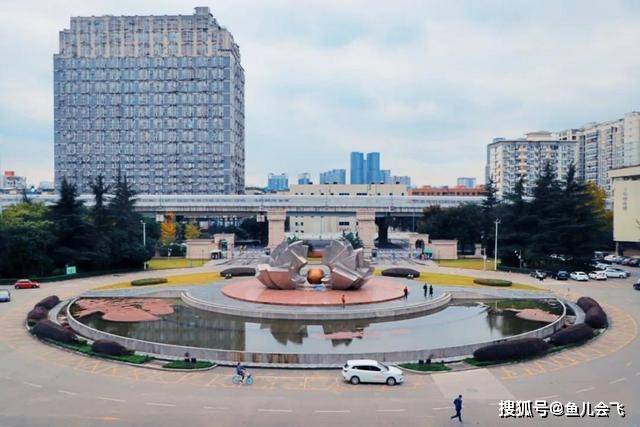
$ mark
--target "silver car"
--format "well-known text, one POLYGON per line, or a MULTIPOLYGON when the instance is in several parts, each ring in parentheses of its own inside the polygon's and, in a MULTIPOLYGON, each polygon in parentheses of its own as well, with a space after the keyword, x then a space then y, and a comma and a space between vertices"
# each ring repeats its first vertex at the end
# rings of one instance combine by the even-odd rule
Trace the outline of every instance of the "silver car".
POLYGON ((0 302, 10 302, 11 300, 11 293, 7 290, 2 289, 1 291, 0 289, 0 302))

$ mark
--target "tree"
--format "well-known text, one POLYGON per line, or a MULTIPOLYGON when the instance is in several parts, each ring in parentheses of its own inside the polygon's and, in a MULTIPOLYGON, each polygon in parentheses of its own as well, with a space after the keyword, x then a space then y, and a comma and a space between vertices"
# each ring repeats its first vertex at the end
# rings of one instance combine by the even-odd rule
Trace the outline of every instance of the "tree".
POLYGON ((184 235, 185 239, 198 239, 200 236, 200 230, 196 223, 194 222, 190 222, 185 226, 184 235))
POLYGON ((42 204, 38 203, 20 203, 3 210, 0 214, 0 275, 7 277, 27 277, 34 274, 41 276, 50 274, 53 268, 53 260, 51 256, 51 252, 55 239, 52 231, 53 225, 49 217, 49 209, 42 204))
POLYGON ((161 225, 161 241, 162 245, 167 246, 176 241, 176 228, 175 217, 173 213, 167 212, 164 217, 164 220, 161 225))
POLYGON ((113 199, 109 205, 109 213, 113 222, 113 229, 111 237, 111 243, 112 265, 116 268, 126 268, 139 267, 154 255, 155 240, 147 236, 145 248, 142 243, 142 216, 135 211, 135 192, 128 183, 126 177, 122 178, 120 174, 118 174, 115 185, 115 193, 113 199))
POLYGON ((63 179, 61 185, 59 199, 51 208, 50 215, 56 240, 53 255, 54 262, 58 268, 67 265, 74 265, 86 268, 90 267, 94 254, 93 228, 86 218, 86 212, 82 201, 78 200, 76 186, 63 179))
POLYGON ((562 246, 560 244, 557 236, 558 228, 564 219, 561 210, 563 207, 561 201, 563 196, 561 188, 555 176, 555 172, 548 161, 544 167, 542 172, 537 179, 532 192, 533 199, 531 203, 531 210, 534 214, 531 232, 531 237, 528 252, 534 266, 545 267, 545 261, 549 264, 549 255, 561 255, 562 246))
POLYGON ((531 236, 532 227, 536 220, 530 214, 530 206, 525 198, 524 181, 521 177, 516 183, 512 191, 505 195, 505 202, 500 210, 501 226, 501 232, 499 236, 499 255, 501 264, 518 267, 521 265, 520 261, 526 262, 528 253, 527 250, 531 236))
POLYGON ((94 269, 108 269, 111 263, 111 235, 113 228, 113 219, 106 204, 106 197, 109 187, 105 185, 103 176, 99 175, 91 186, 91 188, 94 198, 94 205, 90 211, 89 217, 93 225, 95 231, 94 240, 94 256, 92 262, 94 269))
POLYGON ((476 204, 466 203, 455 207, 447 208, 442 208, 439 206, 434 206, 424 209, 423 217, 418 223, 418 232, 429 234, 430 238, 441 239, 457 239, 461 248, 473 248, 475 244, 480 241, 483 221, 483 214, 476 204))
POLYGON ((493 242, 494 230, 495 227, 494 222, 497 217, 497 211, 499 206, 499 202, 497 198, 497 191, 492 175, 485 184, 483 193, 484 197, 481 206, 482 216, 481 237, 481 241, 487 255, 492 257, 494 248, 493 242))
POLYGON ((597 242, 599 249, 610 249, 614 247, 613 236, 613 212, 606 208, 606 203, 607 195, 605 190, 593 182, 588 182, 585 184, 587 193, 590 198, 594 213, 599 219, 601 223, 601 227, 594 236, 594 241, 597 242))

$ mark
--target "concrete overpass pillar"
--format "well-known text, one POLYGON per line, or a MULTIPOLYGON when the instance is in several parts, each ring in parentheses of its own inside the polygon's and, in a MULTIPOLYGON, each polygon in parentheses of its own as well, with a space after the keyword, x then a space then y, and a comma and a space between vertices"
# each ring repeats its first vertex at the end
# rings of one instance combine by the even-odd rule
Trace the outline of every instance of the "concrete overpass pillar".
POLYGON ((370 257, 373 249, 376 230, 375 217, 375 209, 356 209, 357 230, 359 239, 362 241, 364 252, 366 257, 370 257))
POLYGON ((267 211, 268 231, 268 248, 275 248, 279 244, 285 239, 285 229, 286 211, 283 209, 272 209, 267 211))
POLYGON ((376 218, 375 221, 378 228, 378 244, 380 248, 388 243, 388 234, 389 224, 391 217, 384 217, 376 218))

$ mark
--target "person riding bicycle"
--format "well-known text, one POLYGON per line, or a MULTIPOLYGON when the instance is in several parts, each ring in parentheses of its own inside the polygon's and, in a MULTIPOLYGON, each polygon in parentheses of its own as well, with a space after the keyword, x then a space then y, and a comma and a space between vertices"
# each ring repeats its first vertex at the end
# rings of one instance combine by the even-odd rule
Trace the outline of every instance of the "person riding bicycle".
POLYGON ((245 378, 246 377, 248 373, 246 369, 241 363, 242 362, 238 362, 236 368, 236 374, 240 376, 241 377, 241 381, 244 382, 245 378))

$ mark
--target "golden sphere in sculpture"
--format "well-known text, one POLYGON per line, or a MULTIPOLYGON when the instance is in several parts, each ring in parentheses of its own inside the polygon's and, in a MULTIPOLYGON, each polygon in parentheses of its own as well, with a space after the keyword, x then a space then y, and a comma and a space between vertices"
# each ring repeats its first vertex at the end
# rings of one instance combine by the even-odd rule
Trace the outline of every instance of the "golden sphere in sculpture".
POLYGON ((312 268, 308 270, 307 275, 307 279, 310 284, 320 284, 324 276, 324 271, 320 268, 312 268))

